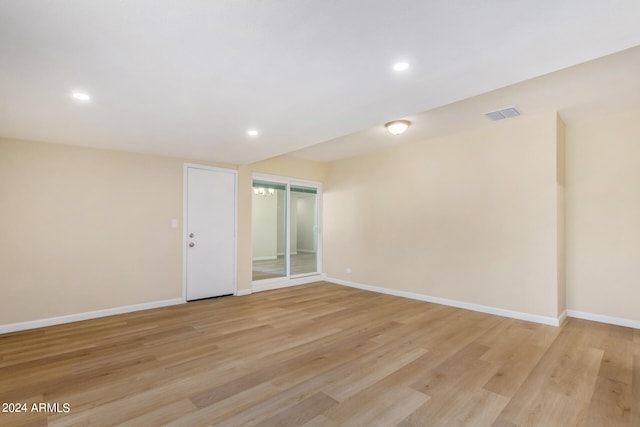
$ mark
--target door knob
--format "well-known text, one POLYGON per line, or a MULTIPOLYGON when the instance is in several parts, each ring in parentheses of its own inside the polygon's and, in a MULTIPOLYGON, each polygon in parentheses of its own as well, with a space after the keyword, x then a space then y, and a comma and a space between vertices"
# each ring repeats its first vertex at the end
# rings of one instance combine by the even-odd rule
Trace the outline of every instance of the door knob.
POLYGON ((195 243, 194 242, 190 242, 189 245, 189 247, 194 247, 195 245, 195 243))
POLYGON ((189 237, 192 238, 194 237, 194 233, 189 233, 189 237))

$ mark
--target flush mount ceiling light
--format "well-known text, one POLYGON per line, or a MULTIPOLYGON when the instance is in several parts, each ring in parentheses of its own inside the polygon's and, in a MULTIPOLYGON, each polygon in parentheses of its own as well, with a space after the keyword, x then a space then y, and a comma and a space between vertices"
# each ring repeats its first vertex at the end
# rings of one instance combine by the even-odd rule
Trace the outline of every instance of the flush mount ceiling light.
POLYGON ((389 122, 385 124, 385 126, 389 132, 393 135, 399 135, 405 132, 410 125, 411 124, 409 121, 405 120, 398 120, 390 122, 389 122))
POLYGON ((247 132, 248 135, 253 137, 258 136, 259 132, 257 130, 253 129, 249 130, 247 132))
POLYGON ((89 94, 83 92, 79 92, 75 91, 77 92, 72 92, 71 96, 76 100, 81 101, 89 101, 91 98, 89 94))
POLYGON ((409 63, 405 62, 397 62, 393 67, 394 70, 397 71, 404 71, 408 69, 409 67, 409 63))

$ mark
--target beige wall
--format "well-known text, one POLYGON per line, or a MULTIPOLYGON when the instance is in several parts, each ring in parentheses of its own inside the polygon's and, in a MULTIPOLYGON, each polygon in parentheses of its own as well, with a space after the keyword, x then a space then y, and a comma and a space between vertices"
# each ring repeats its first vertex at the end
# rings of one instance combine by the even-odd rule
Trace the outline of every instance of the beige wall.
POLYGON ((183 160, 177 159, 25 141, 0 140, 0 280, 2 291, 0 302, 0 325, 177 298, 182 296, 182 199, 183 160), (171 228, 172 219, 178 219, 178 228, 171 228))
POLYGON ((557 149, 557 120, 555 112, 532 117, 524 116, 451 136, 425 141, 330 164, 324 191, 324 262, 326 274, 330 277, 353 282, 554 318, 558 316, 558 246, 557 149), (349 266, 352 274, 345 273, 349 266))
MULTIPOLYGON (((590 119, 566 126, 552 113, 491 124, 486 127, 326 165, 283 156, 239 168, 238 288, 243 291, 251 288, 251 173, 256 172, 324 182, 324 272, 338 279, 556 318, 564 309, 640 321, 637 305, 640 295, 640 110, 590 119)), ((182 185, 184 160, 0 138, 0 325, 182 297, 182 185), (170 227, 172 218, 178 219, 178 229, 170 227)))
POLYGON ((558 304, 557 311, 559 315, 565 314, 567 309, 566 300, 566 126, 559 116, 557 118, 556 138, 557 144, 556 168, 557 191, 557 291, 557 300, 558 304))
POLYGON ((250 173, 259 173, 312 181, 323 182, 326 177, 327 169, 327 165, 323 163, 286 156, 279 156, 262 161, 242 166, 246 170, 250 171, 250 173))
MULTIPOLYGON (((182 296, 182 248, 183 164, 188 160, 44 143, 0 139, 0 284, 2 295, 0 302, 0 325, 22 322, 178 298, 182 296), (178 219, 178 228, 171 228, 171 219, 178 219)), ((251 283, 251 176, 252 171, 320 181, 324 179, 325 165, 281 157, 239 168, 238 219, 238 289, 250 289, 251 283)), ((231 168, 235 166, 194 161, 198 163, 231 168)))
POLYGON ((595 118, 567 126, 567 303, 568 309, 607 316, 640 321, 640 109, 623 113, 595 118))

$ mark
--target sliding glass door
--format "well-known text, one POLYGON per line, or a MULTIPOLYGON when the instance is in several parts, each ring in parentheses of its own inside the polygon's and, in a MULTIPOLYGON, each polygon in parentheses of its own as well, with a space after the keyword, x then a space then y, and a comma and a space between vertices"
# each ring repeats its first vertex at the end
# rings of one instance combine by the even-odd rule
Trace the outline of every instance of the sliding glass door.
POLYGON ((287 188, 286 184, 257 180, 253 180, 252 214, 253 266, 252 281, 286 277, 287 273, 286 244, 286 208, 287 188))
POLYGON ((317 272, 317 233, 318 229, 317 222, 318 217, 317 200, 317 188, 290 185, 290 190, 291 199, 290 208, 291 229, 290 238, 290 273, 292 277, 317 272))
POLYGON ((279 281, 316 274, 320 273, 320 242, 319 237, 320 183, 299 182, 285 178, 255 175, 253 180, 252 211, 252 281, 279 281))

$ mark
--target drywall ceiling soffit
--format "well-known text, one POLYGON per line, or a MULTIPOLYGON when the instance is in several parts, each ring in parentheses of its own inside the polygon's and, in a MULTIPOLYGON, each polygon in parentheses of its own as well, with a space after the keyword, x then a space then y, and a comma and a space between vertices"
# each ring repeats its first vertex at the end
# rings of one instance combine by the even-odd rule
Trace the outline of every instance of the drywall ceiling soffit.
POLYGON ((353 2, 317 2, 290 0, 272 2, 184 0, 174 1, 135 0, 124 2, 4 0, 0 5, 0 136, 158 154, 229 163, 248 163, 325 142, 371 128, 392 119, 406 117, 639 45, 637 19, 640 14, 640 1, 586 0, 511 2, 492 0, 480 2, 438 2, 415 0, 395 1, 391 11, 389 1, 353 2), (69 100, 70 91, 77 89, 91 92, 92 102, 80 105, 69 100), (408 71, 399 75, 390 67, 401 59, 412 63, 408 71), (252 138, 246 135, 248 128, 259 128, 260 136, 252 138))
POLYGON ((413 123, 408 131, 400 136, 390 135, 382 124, 293 152, 288 156, 325 162, 348 158, 401 144, 412 143, 477 127, 496 125, 483 114, 515 104, 525 116, 554 111, 559 113, 564 122, 568 124, 598 115, 640 108, 640 46, 627 50, 476 96, 452 103, 448 105, 405 117, 413 123))

